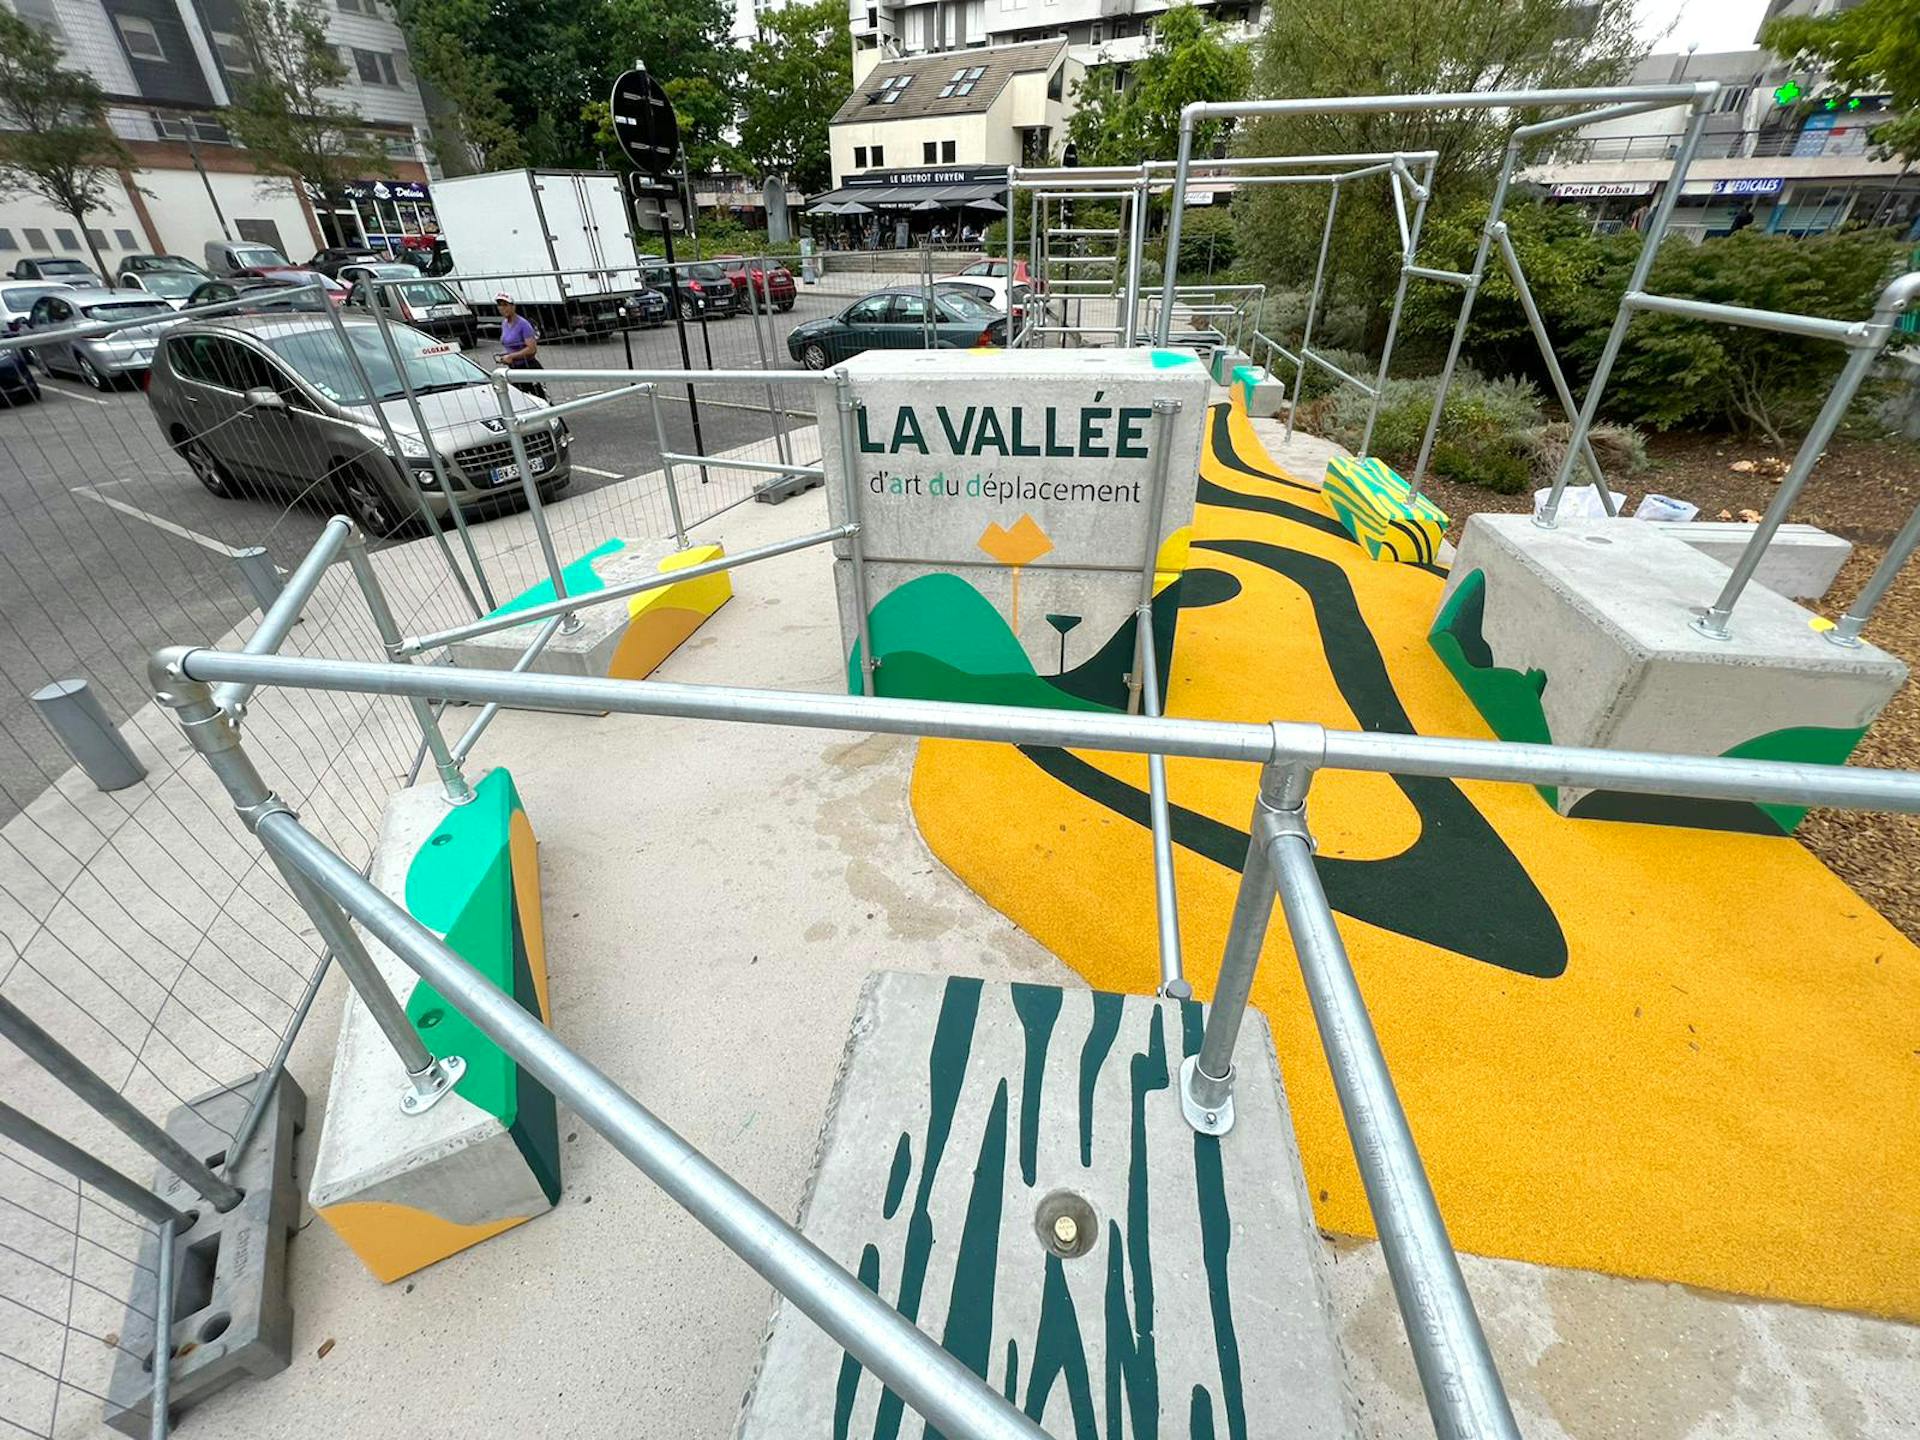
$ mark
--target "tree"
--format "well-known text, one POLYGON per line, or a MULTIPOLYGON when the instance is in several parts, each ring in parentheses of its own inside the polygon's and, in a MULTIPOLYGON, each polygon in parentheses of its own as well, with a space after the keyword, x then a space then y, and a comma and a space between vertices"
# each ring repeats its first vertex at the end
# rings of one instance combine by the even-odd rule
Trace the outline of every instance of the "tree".
MULTIPOLYGON (((1258 93, 1291 96, 1457 92, 1606 85, 1623 80, 1638 52, 1631 0, 1445 0, 1440 5, 1410 6, 1399 0, 1345 0, 1334 6, 1311 0, 1280 0, 1258 45, 1258 93)), ((1364 153, 1430 149, 1438 152, 1428 223, 1485 199, 1514 127, 1542 117, 1537 112, 1478 110, 1360 114, 1311 113, 1260 120, 1241 136, 1235 148, 1246 154, 1364 153)), ((1401 265, 1392 192, 1383 176, 1342 187, 1324 307, 1346 302, 1367 307, 1369 340, 1378 341, 1401 265)), ((1246 190, 1232 207, 1241 232, 1241 253, 1271 283, 1305 285, 1312 275, 1329 194, 1321 187, 1277 186, 1246 190)))
MULTIPOLYGON (((1130 68, 1126 88, 1116 88, 1111 67, 1093 67, 1075 87, 1076 110, 1066 129, 1081 165, 1134 165, 1147 158, 1173 158, 1178 144, 1180 112, 1187 103, 1237 100, 1246 94, 1254 71, 1247 47, 1230 39, 1224 27, 1211 21, 1192 5, 1182 2, 1159 18, 1154 40, 1144 57, 1130 68)), ((1224 122, 1207 122, 1196 134, 1195 155, 1208 157, 1225 130, 1224 122)))
POLYGON ((29 193, 73 217, 86 240, 99 275, 109 274, 86 220, 90 213, 110 208, 109 178, 134 163, 131 154, 107 126, 105 98, 89 75, 62 67, 60 45, 42 30, 0 8, 0 193, 29 193))
POLYGON ((317 201, 338 193, 346 181, 385 168, 384 154, 353 111, 330 100, 326 93, 348 78, 344 60, 328 40, 324 13, 314 0, 239 0, 238 14, 255 67, 252 75, 237 84, 233 104, 222 118, 261 168, 278 174, 284 184, 303 188, 307 199, 317 201))
POLYGON ((1911 0, 1863 0, 1859 5, 1818 18, 1800 16, 1777 19, 1763 27, 1760 42, 1785 58, 1828 66, 1828 92, 1838 96, 1861 91, 1887 91, 1894 119, 1873 128, 1871 138, 1889 152, 1911 162, 1920 160, 1920 7, 1911 0))
POLYGON ((749 48, 739 126, 739 149, 760 174, 783 174, 802 191, 818 190, 830 184, 829 123, 852 89, 849 12, 844 0, 817 0, 811 4, 774 9, 763 17, 761 30, 749 48))
POLYGON ((487 50, 483 41, 493 24, 493 7, 485 0, 396 0, 396 19, 406 33, 410 57, 442 103, 435 116, 434 147, 443 166, 460 173, 476 168, 483 171, 519 167, 527 162, 526 146, 505 97, 501 58, 487 50))

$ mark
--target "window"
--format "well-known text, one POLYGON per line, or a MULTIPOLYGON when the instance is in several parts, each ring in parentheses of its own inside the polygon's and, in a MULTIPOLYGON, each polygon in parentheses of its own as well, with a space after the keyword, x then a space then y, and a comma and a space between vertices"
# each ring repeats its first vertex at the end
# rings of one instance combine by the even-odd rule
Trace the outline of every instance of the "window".
POLYGON ((137 246, 137 241, 132 231, 123 228, 115 230, 115 238, 120 247, 127 250, 134 250, 137 246))
POLYGON ((897 103, 913 78, 911 74, 892 75, 882 81, 880 87, 869 95, 869 103, 877 105, 892 105, 897 103))
POLYGON ((923 143, 923 164, 930 165, 936 163, 938 148, 936 142, 927 141, 923 143))
POLYGON ((885 167, 884 147, 875 144, 870 150, 872 167, 881 168, 885 167))
POLYGON ((869 30, 877 29, 878 19, 878 12, 876 7, 868 6, 866 13, 866 25, 869 30))
POLYGON ((61 247, 68 250, 78 250, 80 246, 75 232, 69 229, 62 228, 55 231, 56 238, 61 247))
POLYGON ((984 75, 985 66, 970 66, 956 71, 938 93, 938 98, 945 98, 965 96, 971 94, 980 78, 984 75))
POLYGON ((886 321, 892 298, 886 294, 862 300, 847 312, 848 324, 869 324, 882 323, 886 321))
POLYGON ((1128 77, 1128 66, 1113 66, 1112 71, 1113 88, 1116 94, 1124 92, 1126 88, 1128 77))
POLYGON ((251 50, 243 36, 228 31, 212 30, 211 35, 222 67, 231 74, 251 74, 255 69, 251 50))
POLYGON ((955 164, 956 156, 956 142, 951 140, 941 142, 941 162, 947 164, 955 164))
POLYGON ((114 19, 124 46, 131 57, 135 59, 163 62, 168 58, 151 20, 139 16, 116 15, 114 19))
POLYGON ((1049 79, 1046 92, 1048 99, 1058 101, 1063 98, 1064 90, 1064 64, 1053 72, 1049 79))
POLYGON ((209 117, 201 115, 168 115, 157 112, 148 112, 157 134, 163 139, 176 140, 192 139, 204 143, 227 145, 232 143, 231 135, 224 126, 209 117))
POLYGON ((1089 43, 1097 45, 1103 43, 1105 36, 1104 22, 1100 20, 1095 20, 1090 27, 1089 43))
POLYGON ((109 248, 104 232, 97 228, 88 228, 86 232, 87 238, 92 246, 99 249, 109 248))
POLYGON ((855 167, 861 169, 867 168, 868 151, 866 146, 855 146, 853 152, 855 167))
POLYGON ((10 229, 0 228, 0 251, 12 251, 18 248, 10 229))
POLYGON ((23 227, 23 233, 27 248, 36 251, 43 251, 48 248, 46 232, 42 229, 31 227, 23 227))
POLYGON ((894 297, 894 308, 891 318, 894 323, 922 324, 926 316, 926 298, 920 294, 899 294, 894 297))
POLYGON ((360 80, 365 83, 396 87, 400 84, 391 53, 365 50, 355 47, 352 51, 353 60, 360 80))

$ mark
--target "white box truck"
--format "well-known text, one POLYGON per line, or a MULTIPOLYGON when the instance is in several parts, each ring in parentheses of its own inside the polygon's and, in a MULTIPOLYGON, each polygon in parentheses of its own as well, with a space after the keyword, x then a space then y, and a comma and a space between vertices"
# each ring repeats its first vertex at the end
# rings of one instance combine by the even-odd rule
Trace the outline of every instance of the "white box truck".
POLYGON ((611 331, 620 323, 620 304, 644 288, 620 176, 612 173, 519 169, 443 179, 433 185, 434 208, 454 266, 447 276, 480 315, 493 316, 494 295, 506 290, 543 333, 611 331), (505 276, 545 276, 551 278, 491 278, 505 276))

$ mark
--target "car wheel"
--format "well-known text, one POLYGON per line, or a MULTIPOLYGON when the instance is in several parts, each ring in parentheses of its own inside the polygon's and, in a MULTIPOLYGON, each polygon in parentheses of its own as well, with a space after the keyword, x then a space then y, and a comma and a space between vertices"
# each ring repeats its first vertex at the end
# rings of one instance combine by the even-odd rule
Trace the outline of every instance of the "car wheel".
POLYGON ((462 350, 474 348, 478 341, 478 335, 477 326, 467 326, 461 328, 458 333, 458 343, 462 350))
POLYGON ((811 370, 820 371, 827 369, 830 363, 830 358, 825 348, 817 342, 808 342, 802 349, 801 359, 805 367, 811 370))
POLYGON ((25 364, 31 369, 38 369, 47 374, 51 373, 34 350, 23 347, 19 352, 25 364))
POLYGON ((98 369, 84 352, 77 354, 77 362, 81 376, 89 386, 97 391, 105 391, 111 388, 111 381, 98 369))
POLYGON ((403 529, 410 518, 378 480, 359 465, 347 464, 335 473, 335 487, 344 510, 369 537, 382 539, 391 537, 403 529))
POLYGON ((776 304, 776 309, 783 313, 791 311, 794 308, 795 300, 790 299, 776 304))
POLYGON ((218 498, 225 499, 235 498, 237 491, 231 478, 218 460, 211 454, 200 440, 193 439, 179 446, 179 452, 196 477, 207 491, 218 498))

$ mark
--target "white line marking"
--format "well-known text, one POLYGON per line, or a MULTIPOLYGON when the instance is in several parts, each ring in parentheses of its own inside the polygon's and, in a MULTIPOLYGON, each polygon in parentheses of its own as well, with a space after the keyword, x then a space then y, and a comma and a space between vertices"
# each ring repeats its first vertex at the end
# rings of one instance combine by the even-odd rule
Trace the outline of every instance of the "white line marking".
POLYGON ((572 468, 579 471, 602 478, 615 479, 622 478, 619 473, 585 465, 575 462, 572 468))
MULTIPOLYGON (((243 552, 203 534, 121 501, 98 493, 100 487, 87 485, 71 488, 73 493, 151 525, 163 531, 229 558, 236 558, 243 552)), ((122 480, 108 483, 126 483, 122 480)))
POLYGON ((49 380, 43 379, 41 383, 42 394, 50 394, 66 399, 111 408, 111 402, 91 396, 75 393, 55 384, 49 380))

